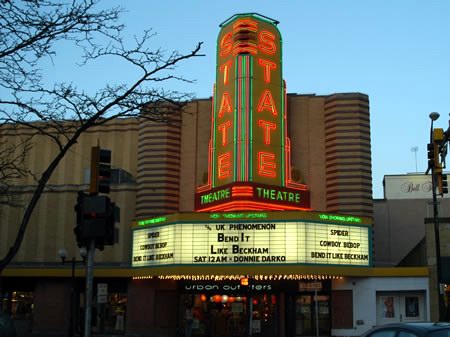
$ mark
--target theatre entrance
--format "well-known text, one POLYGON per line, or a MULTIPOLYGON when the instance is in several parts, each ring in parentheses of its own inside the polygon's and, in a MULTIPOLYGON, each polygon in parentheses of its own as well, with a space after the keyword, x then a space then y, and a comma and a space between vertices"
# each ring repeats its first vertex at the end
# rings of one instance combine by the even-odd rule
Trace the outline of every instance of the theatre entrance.
POLYGON ((191 305, 194 319, 192 325, 192 336, 228 337, 247 336, 251 325, 253 336, 262 337, 272 337, 278 335, 278 324, 277 295, 266 293, 249 294, 229 293, 220 293, 215 294, 201 293, 199 294, 184 294, 181 296, 180 309, 181 326, 184 333, 186 321, 185 316, 186 306, 191 305), (249 312, 252 312, 252 320, 249 319, 249 312))

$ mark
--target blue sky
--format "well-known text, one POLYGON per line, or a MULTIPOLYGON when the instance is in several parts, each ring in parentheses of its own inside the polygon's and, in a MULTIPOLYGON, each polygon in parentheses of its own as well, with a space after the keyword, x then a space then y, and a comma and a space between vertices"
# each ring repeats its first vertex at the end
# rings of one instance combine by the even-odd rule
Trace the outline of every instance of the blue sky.
MULTIPOLYGON (((159 1, 141 0, 129 1, 107 0, 101 6, 121 5, 128 11, 121 17, 126 26, 127 39, 141 35, 143 30, 151 28, 157 34, 152 40, 156 48, 186 52, 192 50, 198 42, 203 42, 202 54, 206 56, 187 61, 178 68, 178 72, 188 78, 195 79, 197 83, 190 85, 172 84, 177 89, 195 93, 198 98, 210 97, 215 75, 215 48, 220 23, 237 13, 255 12, 280 21, 279 28, 283 38, 283 73, 290 93, 325 95, 340 92, 361 92, 369 95, 371 117, 373 192, 375 198, 383 198, 382 181, 384 175, 416 172, 425 172, 427 162, 426 145, 429 140, 430 121, 428 116, 431 111, 437 111, 442 115, 435 125, 447 129, 450 107, 450 0, 375 0, 371 1, 353 0, 314 0, 304 1, 282 0, 231 0, 225 1, 201 0, 179 1, 169 0, 159 1), (418 147, 417 162, 412 147, 418 147)), ((92 64, 84 70, 75 67, 72 55, 59 53, 50 66, 54 80, 61 80, 68 77, 81 88, 96 88, 107 82, 112 83, 126 82, 133 79, 133 73, 118 63, 110 63, 106 60, 99 64, 92 64)))

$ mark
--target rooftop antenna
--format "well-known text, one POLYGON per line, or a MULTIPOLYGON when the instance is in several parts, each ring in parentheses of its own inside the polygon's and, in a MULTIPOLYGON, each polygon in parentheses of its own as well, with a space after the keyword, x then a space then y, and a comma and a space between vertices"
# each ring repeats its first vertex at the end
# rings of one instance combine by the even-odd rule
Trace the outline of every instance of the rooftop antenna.
POLYGON ((417 158, 418 146, 413 146, 415 147, 411 147, 411 152, 414 152, 415 160, 415 170, 416 168, 415 172, 418 172, 417 163, 417 158))

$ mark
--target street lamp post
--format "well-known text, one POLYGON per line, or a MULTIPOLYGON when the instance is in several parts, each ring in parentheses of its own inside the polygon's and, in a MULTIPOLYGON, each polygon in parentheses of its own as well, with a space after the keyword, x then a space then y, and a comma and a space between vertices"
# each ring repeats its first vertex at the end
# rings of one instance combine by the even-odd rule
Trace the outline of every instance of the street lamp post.
MULTIPOLYGON (((436 189, 437 187, 436 174, 435 165, 434 162, 431 166, 432 184, 433 213, 434 233, 435 242, 436 264, 436 274, 437 280, 436 284, 437 288, 438 303, 438 307, 439 321, 444 321, 444 315, 443 311, 444 307, 443 299, 441 293, 441 263, 440 242, 439 219, 438 206, 436 189)), ((431 120, 430 137, 430 144, 434 144, 433 129, 433 122, 437 120, 440 116, 438 112, 433 112, 429 114, 431 120)))
MULTIPOLYGON (((69 329, 68 336, 73 337, 75 333, 74 325, 75 311, 75 267, 77 263, 81 264, 85 264, 87 253, 86 248, 80 248, 80 255, 82 258, 82 260, 78 260, 74 257, 71 258, 71 284, 70 309, 69 316, 70 314, 69 321, 69 329)), ((65 264, 67 256, 67 251, 65 248, 61 248, 58 252, 63 264, 65 264)))

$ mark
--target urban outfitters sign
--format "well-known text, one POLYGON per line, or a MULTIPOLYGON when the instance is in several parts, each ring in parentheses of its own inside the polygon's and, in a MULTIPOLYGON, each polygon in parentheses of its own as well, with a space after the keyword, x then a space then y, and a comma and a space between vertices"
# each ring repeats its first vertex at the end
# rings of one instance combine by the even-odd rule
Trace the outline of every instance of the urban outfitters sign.
POLYGON ((371 266, 370 249, 370 226, 327 224, 304 221, 284 221, 280 222, 211 223, 176 223, 148 228, 134 230, 133 237, 132 266, 138 267, 187 264, 188 265, 239 264, 322 264, 360 266, 371 266))

